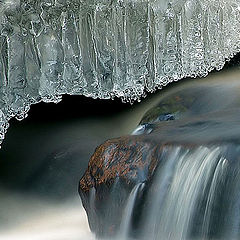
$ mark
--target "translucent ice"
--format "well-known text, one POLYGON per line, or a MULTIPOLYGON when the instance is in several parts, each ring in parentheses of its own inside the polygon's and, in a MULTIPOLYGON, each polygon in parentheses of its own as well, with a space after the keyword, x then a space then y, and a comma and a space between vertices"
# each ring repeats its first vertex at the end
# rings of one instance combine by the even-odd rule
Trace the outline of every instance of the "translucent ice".
POLYGON ((26 117, 30 105, 41 101, 50 102, 60 102, 62 94, 79 94, 95 98, 109 99, 115 97, 119 97, 126 101, 134 101, 145 95, 146 90, 151 92, 171 82, 187 77, 206 76, 208 72, 214 69, 220 70, 226 61, 236 53, 240 51, 240 0, 234 0, 20 0, 0 0, 0 141, 3 140, 10 118, 15 117, 20 120, 26 117))

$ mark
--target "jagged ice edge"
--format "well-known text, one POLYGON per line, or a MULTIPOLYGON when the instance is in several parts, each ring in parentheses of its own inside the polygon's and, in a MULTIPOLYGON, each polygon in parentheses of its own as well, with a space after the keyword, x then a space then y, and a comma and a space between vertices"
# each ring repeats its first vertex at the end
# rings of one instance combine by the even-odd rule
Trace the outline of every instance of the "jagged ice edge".
MULTIPOLYGON (((233 56, 240 52, 240 47, 238 44, 230 47, 232 47, 231 51, 233 52, 229 56, 227 55, 223 56, 224 59, 222 59, 217 62, 211 63, 213 64, 205 68, 206 71, 204 75, 201 70, 198 69, 196 72, 188 73, 183 73, 175 75, 175 77, 169 76, 164 76, 160 81, 154 82, 154 86, 150 88, 144 84, 139 87, 129 87, 123 91, 119 90, 114 90, 110 91, 104 96, 95 92, 96 93, 90 93, 87 91, 80 93, 83 95, 94 98, 106 98, 113 99, 116 97, 122 98, 123 101, 132 103, 135 101, 140 101, 140 97, 145 97, 147 92, 153 92, 159 89, 174 81, 177 81, 184 78, 190 77, 194 78, 199 77, 205 77, 210 72, 215 69, 217 70, 221 70, 226 62, 230 60, 233 56), (222 61, 224 60, 224 64, 222 61)), ((0 108, 0 145, 4 138, 8 128, 10 119, 14 117, 19 120, 22 120, 27 117, 29 109, 32 104, 36 104, 42 102, 52 102, 57 103, 61 101, 64 94, 74 95, 74 93, 69 92, 63 92, 54 96, 52 95, 48 97, 44 96, 39 96, 39 98, 34 100, 25 99, 29 101, 24 103, 24 107, 20 109, 18 113, 9 108, 6 115, 0 108)))

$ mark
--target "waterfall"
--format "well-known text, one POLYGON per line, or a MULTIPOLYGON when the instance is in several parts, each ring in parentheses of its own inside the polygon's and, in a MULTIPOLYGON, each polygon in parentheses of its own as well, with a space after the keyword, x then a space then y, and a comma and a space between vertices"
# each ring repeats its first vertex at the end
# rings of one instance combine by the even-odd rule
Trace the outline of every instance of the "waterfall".
POLYGON ((156 182, 159 182, 156 193, 154 197, 150 195, 149 197, 149 201, 150 205, 149 204, 148 209, 149 213, 145 215, 147 216, 146 226, 144 229, 144 233, 143 233, 146 238, 151 236, 153 238, 158 228, 157 221, 158 223, 159 213, 159 207, 162 206, 164 199, 166 193, 168 189, 169 183, 171 180, 172 176, 174 172, 174 166, 177 161, 181 148, 179 147, 172 151, 167 162, 165 164, 162 169, 159 169, 158 172, 156 182))
MULTIPOLYGON (((214 201, 215 191, 218 185, 218 176, 222 176, 226 165, 222 163, 224 161, 220 156, 220 148, 209 149, 204 147, 200 147, 193 152, 185 151, 178 156, 178 163, 174 166, 174 170, 172 175, 171 184, 170 184, 167 192, 164 197, 164 202, 162 206, 156 205, 151 206, 155 209, 160 208, 160 214, 158 222, 158 228, 155 230, 153 239, 170 240, 187 240, 189 237, 194 219, 199 203, 206 193, 208 199, 205 207, 205 211, 203 223, 203 231, 204 235, 208 233, 210 218, 212 207, 212 201, 214 201), (210 190, 206 189, 210 183, 210 190)), ((156 184, 160 186, 165 183, 160 182, 156 184)))
POLYGON ((134 187, 129 196, 126 207, 123 213, 123 216, 122 221, 120 226, 120 230, 118 238, 121 239, 125 239, 128 237, 131 224, 132 217, 136 200, 138 195, 138 192, 143 190, 145 184, 143 183, 139 183, 134 187))
POLYGON ((174 240, 208 240, 212 239, 231 240, 235 240, 239 238, 240 216, 240 203, 239 199, 240 193, 239 189, 240 185, 239 167, 240 163, 228 157, 228 146, 200 146, 189 149, 181 146, 164 146, 164 152, 161 156, 161 164, 157 169, 151 186, 147 193, 147 202, 142 209, 136 207, 143 194, 143 190, 146 186, 145 183, 137 183, 130 193, 124 210, 119 233, 116 238, 123 240, 127 239, 174 240), (137 235, 131 236, 132 220, 135 211, 139 211, 143 209, 142 220, 137 235))

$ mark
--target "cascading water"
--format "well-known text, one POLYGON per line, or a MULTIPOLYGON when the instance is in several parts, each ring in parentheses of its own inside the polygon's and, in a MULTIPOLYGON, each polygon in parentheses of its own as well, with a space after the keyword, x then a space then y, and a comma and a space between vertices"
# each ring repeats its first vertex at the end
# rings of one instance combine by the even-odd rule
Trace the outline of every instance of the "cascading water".
POLYGON ((110 140, 100 146, 91 159, 87 170, 84 176, 80 181, 80 194, 83 201, 83 205, 89 214, 91 210, 88 205, 88 189, 96 188, 97 205, 95 205, 96 218, 88 218, 91 224, 91 230, 100 238, 127 240, 131 239, 144 240, 234 240, 240 239, 240 151, 239 138, 240 134, 239 123, 240 119, 239 104, 239 81, 232 81, 226 74, 222 80, 199 83, 199 85, 191 84, 176 89, 162 97, 158 104, 147 112, 136 129, 131 136, 110 140), (103 213, 115 210, 116 214, 111 216, 103 213), (111 199, 106 206, 105 199, 111 199), (116 192, 111 191, 113 185, 116 192), (97 224, 103 221, 104 225, 97 224))
MULTIPOLYGON (((176 150, 179 152, 175 160, 176 165, 173 166, 171 170, 170 179, 165 179, 166 183, 161 177, 156 184, 160 191, 163 185, 169 184, 166 192, 159 192, 158 195, 163 195, 164 199, 162 203, 157 202, 150 207, 156 210, 153 215, 159 214, 153 223, 151 219, 151 214, 149 223, 156 226, 155 227, 148 237, 151 239, 172 240, 185 240, 190 239, 196 223, 198 228, 202 229, 202 236, 199 236, 200 239, 208 239, 210 221, 213 208, 213 203, 216 199, 216 189, 222 178, 227 166, 227 163, 225 159, 220 156, 221 152, 219 148, 215 148, 209 149, 205 147, 201 147, 193 151, 185 150, 180 148, 176 150), (202 223, 198 221, 199 215, 201 215, 203 210, 204 215, 202 223), (207 202, 203 203, 206 196, 207 202)), ((169 165, 168 161, 164 164, 169 165)))
POLYGON ((120 239, 124 239, 128 237, 129 231, 131 227, 131 219, 133 215, 134 206, 138 195, 138 192, 143 190, 144 186, 144 183, 138 183, 133 189, 130 195, 129 196, 126 207, 123 213, 123 218, 121 222, 119 234, 118 238, 120 239))
POLYGON ((239 165, 227 158, 228 146, 220 147, 216 146, 208 147, 203 146, 195 148, 191 150, 180 146, 172 146, 170 147, 165 147, 164 152, 161 156, 162 163, 157 170, 155 174, 155 178, 152 184, 152 190, 147 193, 147 204, 144 208, 142 215, 142 220, 137 234, 131 234, 131 226, 137 202, 141 200, 139 196, 144 193, 145 183, 137 184, 132 190, 129 196, 121 221, 120 234, 115 238, 125 240, 129 239, 174 240, 190 240, 195 239, 199 240, 221 239, 235 240, 239 238, 240 209, 239 192, 240 181, 239 172, 239 165))

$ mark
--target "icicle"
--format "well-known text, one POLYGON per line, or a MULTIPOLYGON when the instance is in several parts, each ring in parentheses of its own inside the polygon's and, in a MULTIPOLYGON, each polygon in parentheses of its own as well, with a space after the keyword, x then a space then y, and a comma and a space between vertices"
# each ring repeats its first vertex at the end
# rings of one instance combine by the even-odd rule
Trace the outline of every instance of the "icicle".
POLYGON ((133 102, 145 96, 146 91, 151 92, 164 86, 171 82, 187 77, 205 76, 213 69, 219 70, 223 67, 224 63, 240 51, 240 2, 236 0, 125 0, 118 1, 102 0, 21 0, 1 0, 0 5, 0 106, 1 116, 0 135, 2 139, 6 130, 7 122, 12 116, 22 120, 27 115, 30 105, 41 101, 50 102, 60 102, 62 94, 81 94, 92 98, 111 99, 117 96, 124 101, 133 102))

